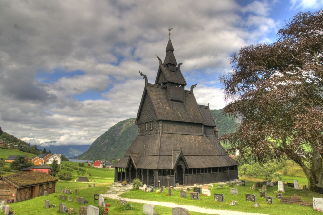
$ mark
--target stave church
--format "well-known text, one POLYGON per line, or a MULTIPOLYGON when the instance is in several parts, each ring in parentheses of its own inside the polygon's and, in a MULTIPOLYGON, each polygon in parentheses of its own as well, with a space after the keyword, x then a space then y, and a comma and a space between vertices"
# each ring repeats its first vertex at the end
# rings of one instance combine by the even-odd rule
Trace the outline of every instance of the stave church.
POLYGON ((166 56, 164 62, 157 56, 159 62, 159 66, 156 79, 154 84, 148 82, 147 76, 139 72, 145 80, 145 85, 136 119, 136 124, 138 127, 138 135, 129 148, 122 159, 115 164, 115 177, 114 181, 126 181, 130 183, 137 178, 141 180, 143 184, 155 186, 166 186, 187 185, 211 183, 233 180, 238 178, 237 162, 230 158, 218 140, 218 129, 208 106, 197 104, 193 91, 195 85, 191 86, 189 90, 185 90, 186 82, 180 69, 181 63, 177 64, 174 54, 174 49, 170 38, 166 48, 166 56))

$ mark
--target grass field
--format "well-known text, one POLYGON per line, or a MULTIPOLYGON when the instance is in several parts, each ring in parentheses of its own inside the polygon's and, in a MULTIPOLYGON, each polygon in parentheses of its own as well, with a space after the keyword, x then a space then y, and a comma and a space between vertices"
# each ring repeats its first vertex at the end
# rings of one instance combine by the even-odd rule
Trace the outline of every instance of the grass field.
POLYGON ((30 158, 37 156, 34 154, 29 153, 20 151, 16 149, 4 149, 0 147, 0 158, 6 158, 4 159, 8 158, 9 155, 26 155, 30 158))
MULTIPOLYGON (((174 196, 164 196, 168 191, 166 188, 165 193, 146 193, 142 191, 132 191, 122 194, 121 197, 164 202, 171 202, 182 205, 195 205, 201 207, 224 210, 240 211, 257 213, 294 215, 299 214, 319 214, 319 212, 315 211, 310 207, 295 205, 282 204, 275 198, 276 194, 277 186, 271 187, 267 187, 267 196, 274 196, 274 204, 267 204, 264 197, 260 199, 259 190, 251 190, 250 188, 256 181, 266 181, 262 178, 241 177, 241 180, 245 179, 247 182, 245 187, 238 187, 239 195, 230 195, 230 187, 219 188, 216 183, 211 192, 212 197, 201 196, 199 200, 190 200, 189 194, 187 199, 180 198, 180 191, 174 190, 174 196), (258 208, 253 207, 253 202, 249 202, 245 200, 245 193, 255 194, 260 207, 258 208), (214 201, 214 193, 224 194, 224 203, 214 201), (234 207, 229 205, 232 200, 238 201, 234 207)), ((56 193, 17 203, 9 204, 17 214, 27 215, 32 214, 61 214, 59 211, 59 204, 63 201, 59 199, 60 187, 64 188, 67 187, 74 192, 74 189, 79 189, 78 195, 88 201, 87 205, 92 205, 97 206, 98 202, 94 202, 94 194, 102 194, 109 190, 114 178, 114 169, 101 169, 85 166, 80 168, 77 162, 62 161, 62 165, 67 168, 72 174, 73 178, 69 181, 59 180, 56 184, 56 193), (85 170, 83 175, 92 181, 86 182, 74 182, 79 176, 79 168, 85 170), (56 208, 45 209, 45 200, 49 200, 51 204, 55 204, 56 208), (87 187, 90 183, 93 187, 87 187), (96 183, 94 188, 92 183, 96 183)), ((129 203, 135 208, 132 210, 120 211, 117 204, 118 200, 106 199, 105 202, 110 204, 109 210, 109 214, 142 214, 143 204, 133 203, 129 203)), ((307 179, 299 173, 299 166, 288 163, 287 167, 289 175, 281 177, 284 182, 293 182, 296 178, 299 182, 301 187, 307 184, 307 179), (294 171, 294 176, 291 175, 294 171)), ((301 197, 303 201, 312 201, 312 197, 323 197, 323 196, 313 192, 305 191, 295 191, 293 188, 285 187, 286 193, 282 196, 287 197, 296 194, 301 197)), ((80 204, 76 203, 76 195, 72 192, 72 202, 68 202, 66 193, 66 201, 64 202, 68 208, 73 208, 79 211, 80 204)), ((171 214, 171 208, 156 206, 156 211, 159 214, 171 214)), ((198 215, 203 213, 190 212, 191 215, 198 215)))

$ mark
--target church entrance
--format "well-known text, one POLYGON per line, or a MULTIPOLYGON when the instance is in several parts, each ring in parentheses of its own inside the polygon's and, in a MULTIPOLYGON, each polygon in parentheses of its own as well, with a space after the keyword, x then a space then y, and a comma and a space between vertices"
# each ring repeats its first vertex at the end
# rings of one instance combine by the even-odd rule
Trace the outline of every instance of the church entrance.
POLYGON ((181 165, 178 165, 176 169, 176 174, 177 172, 176 177, 176 183, 180 184, 178 185, 183 185, 183 169, 181 165))

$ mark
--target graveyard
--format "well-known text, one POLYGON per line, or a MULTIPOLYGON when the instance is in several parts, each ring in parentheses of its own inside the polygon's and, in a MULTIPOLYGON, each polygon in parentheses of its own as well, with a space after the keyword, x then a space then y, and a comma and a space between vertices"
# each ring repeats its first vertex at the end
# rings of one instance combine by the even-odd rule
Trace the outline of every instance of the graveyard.
MULTIPOLYGON (((140 190, 131 190, 120 195, 120 198, 140 199, 145 200, 163 202, 171 202, 180 205, 192 205, 212 209, 238 211, 253 213, 274 214, 321 214, 314 210, 312 206, 300 206, 299 203, 308 203, 313 201, 313 197, 322 199, 323 195, 313 192, 302 190, 303 186, 307 184, 307 179, 300 175, 296 176, 284 176, 283 174, 282 179, 284 183, 284 193, 280 193, 284 203, 277 198, 278 183, 273 183, 273 186, 265 186, 267 191, 263 191, 263 185, 267 185, 266 180, 260 177, 252 177, 242 176, 239 180, 245 180, 245 186, 242 186, 237 183, 215 183, 209 186, 201 185, 199 195, 192 186, 188 192, 187 187, 178 186, 173 188, 172 195, 169 195, 169 190, 166 186, 162 193, 161 188, 155 187, 153 192, 144 192, 141 186, 140 190), (300 190, 296 190, 294 186, 294 180, 298 180, 300 190), (272 204, 267 203, 271 198, 272 204), (255 203, 259 204, 259 207, 255 207, 255 203), (230 205, 234 201, 234 205, 230 205), (289 204, 294 202, 296 204, 289 204)), ((62 214, 59 210, 63 203, 67 210, 72 207, 79 214, 80 207, 92 205, 98 207, 99 201, 94 199, 94 194, 104 194, 108 192, 113 184, 114 176, 114 169, 99 169, 91 167, 81 167, 86 170, 85 174, 80 175, 72 167, 78 167, 78 163, 72 162, 63 162, 64 167, 72 168, 73 179, 67 181, 63 180, 59 180, 56 185, 55 193, 42 196, 29 200, 11 204, 5 204, 18 214, 62 214), (75 181, 80 177, 87 177, 88 181, 84 182, 75 181)), ((143 214, 143 210, 144 204, 128 202, 133 210, 122 210, 119 200, 104 198, 105 204, 111 204, 108 208, 110 214, 143 214)), ((155 205, 155 211, 159 214, 172 214, 172 208, 155 205)), ((191 214, 204 214, 191 211, 188 212, 191 214)))

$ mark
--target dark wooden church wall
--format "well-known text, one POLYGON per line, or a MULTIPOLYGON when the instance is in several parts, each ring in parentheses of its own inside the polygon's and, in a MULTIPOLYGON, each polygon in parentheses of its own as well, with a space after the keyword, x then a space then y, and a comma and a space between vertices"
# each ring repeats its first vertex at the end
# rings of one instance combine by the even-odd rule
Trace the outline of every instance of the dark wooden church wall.
POLYGON ((156 121, 150 121, 150 122, 146 122, 138 125, 140 131, 138 135, 147 135, 155 133, 159 132, 158 131, 158 122, 156 121), (146 126, 147 126, 147 130, 146 131, 146 126), (147 125, 145 124, 147 123, 147 125))
POLYGON ((206 136, 210 136, 214 135, 214 128, 212 127, 204 126, 204 133, 206 136))
POLYGON ((163 133, 169 133, 184 134, 203 135, 202 130, 202 125, 198 124, 191 123, 175 122, 167 121, 163 121, 163 133))
POLYGON ((229 170, 230 180, 237 179, 238 179, 238 170, 229 170))

